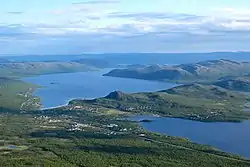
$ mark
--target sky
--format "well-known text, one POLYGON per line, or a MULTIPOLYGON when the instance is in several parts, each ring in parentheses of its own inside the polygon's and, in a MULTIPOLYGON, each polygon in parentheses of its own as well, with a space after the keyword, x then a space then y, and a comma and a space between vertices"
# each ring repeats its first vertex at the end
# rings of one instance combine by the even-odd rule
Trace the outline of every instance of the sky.
POLYGON ((0 55, 47 54, 71 54, 94 53, 119 53, 152 52, 150 53, 197 52, 232 51, 250 51, 250 0, 142 0, 36 0, 8 0, 1 2, 0 8, 0 55))

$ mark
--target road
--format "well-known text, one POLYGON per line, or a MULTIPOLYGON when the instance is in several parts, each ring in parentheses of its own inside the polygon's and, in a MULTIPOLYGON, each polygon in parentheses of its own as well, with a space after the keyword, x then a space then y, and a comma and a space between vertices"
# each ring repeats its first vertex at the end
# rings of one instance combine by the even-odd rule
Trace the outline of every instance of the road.
POLYGON ((30 89, 23 95, 26 99, 27 97, 27 100, 21 104, 20 109, 22 111, 23 111, 26 109, 23 107, 27 106, 32 105, 33 101, 33 98, 30 98, 31 93, 32 95, 33 89, 32 88, 28 88, 30 89))

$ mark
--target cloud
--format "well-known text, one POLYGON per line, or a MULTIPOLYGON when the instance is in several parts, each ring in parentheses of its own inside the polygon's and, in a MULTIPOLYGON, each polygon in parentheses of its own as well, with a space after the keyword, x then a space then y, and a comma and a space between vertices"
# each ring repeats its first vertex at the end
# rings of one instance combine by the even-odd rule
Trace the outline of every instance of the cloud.
POLYGON ((61 14, 73 16, 74 15, 79 15, 79 14, 83 16, 94 15, 92 14, 100 15, 105 14, 105 11, 113 11, 116 5, 119 4, 119 1, 111 0, 91 0, 93 1, 89 1, 73 3, 67 7, 66 8, 58 9, 51 11, 52 14, 63 15, 61 14))
MULTIPOLYGON (((242 14, 248 14, 247 11, 239 13, 239 16, 227 14, 222 15, 218 14, 226 10, 224 9, 213 11, 213 14, 201 16, 189 14, 182 13, 154 12, 117 12, 111 10, 110 5, 102 6, 99 11, 98 6, 95 5, 91 7, 84 5, 77 6, 63 11, 67 12, 67 16, 71 16, 70 19, 66 20, 61 28, 61 31, 65 30, 65 33, 69 32, 70 33, 74 31, 75 33, 84 32, 90 32, 88 33, 96 32, 117 33, 124 34, 125 32, 132 35, 135 33, 166 32, 187 32, 197 34, 213 33, 215 31, 219 29, 222 30, 228 30, 228 32, 231 30, 246 30, 250 29, 250 18, 242 14)), ((230 13, 237 13, 230 10, 226 9, 230 13)), ((60 15, 63 15, 64 12, 61 11, 60 15)))
POLYGON ((238 50, 248 50, 247 42, 250 43, 250 10, 246 9, 237 9, 227 8, 211 9, 211 12, 202 15, 198 15, 183 13, 135 11, 133 12, 118 8, 120 2, 112 0, 98 0, 94 1, 90 1, 74 3, 64 8, 55 9, 51 11, 45 11, 39 15, 34 15, 34 22, 24 22, 20 24, 24 18, 21 13, 16 12, 14 17, 20 17, 16 23, 14 19, 13 24, 2 23, 0 26, 0 37, 1 49, 8 45, 18 45, 23 46, 28 50, 44 52, 47 47, 46 52, 62 53, 67 52, 75 53, 80 52, 163 52, 176 52, 186 50, 206 51, 227 49, 238 50), (45 21, 36 18, 42 18, 46 14, 45 21))
MULTIPOLYGON (((245 31, 250 30, 250 19, 248 18, 242 19, 226 18, 203 16, 199 16, 187 14, 159 13, 130 13, 112 12, 90 13, 92 12, 87 13, 79 12, 77 15, 82 17, 73 17, 77 13, 68 11, 71 17, 64 19, 64 15, 60 15, 59 18, 54 18, 61 21, 50 23, 44 23, 29 25, 25 25, 19 29, 29 28, 30 26, 31 32, 39 34, 48 35, 80 34, 90 33, 89 34, 95 33, 98 34, 117 34, 130 36, 139 34, 150 33, 179 32, 183 32, 195 34, 209 34, 218 33, 221 31, 229 33, 235 31, 245 31)), ((16 28, 11 27, 12 31, 16 28)))
POLYGON ((215 8, 211 10, 213 11, 212 12, 216 14, 221 14, 220 17, 222 16, 239 17, 241 16, 246 17, 250 15, 250 9, 246 8, 215 8))
POLYGON ((2 52, 10 53, 41 54, 75 54, 84 53, 121 52, 191 52, 214 51, 226 51, 247 50, 249 48, 248 44, 250 40, 250 36, 248 31, 243 32, 241 31, 234 31, 222 30, 212 31, 208 34, 187 32, 181 31, 169 31, 140 33, 134 27, 129 25, 112 30, 104 30, 107 31, 119 31, 117 32, 126 31, 134 35, 122 35, 118 33, 104 33, 102 32, 90 33, 50 34, 42 34, 39 32, 35 33, 36 28, 25 27, 21 25, 20 27, 10 28, 4 36, 0 37, 0 45, 2 49, 2 52), (5 48, 9 48, 9 46, 17 47, 20 49, 9 49, 7 52, 5 48), (31 33, 27 30, 32 30, 31 33), (10 35, 12 31, 13 35, 10 35))
POLYGON ((89 0, 91 1, 79 2, 73 3, 73 5, 79 5, 94 4, 106 4, 104 5, 109 4, 119 3, 119 1, 117 0, 89 0))
POLYGON ((30 33, 27 28, 26 30, 22 25, 14 24, 13 25, 3 26, 5 25, 0 25, 0 37, 17 37, 23 35, 28 35, 26 34, 30 33))
POLYGON ((203 18, 203 16, 200 16, 188 14, 184 14, 168 13, 161 13, 153 12, 135 13, 126 13, 119 12, 115 13, 112 13, 108 15, 108 17, 115 18, 119 18, 132 19, 139 20, 156 19, 164 19, 181 20, 179 21, 183 20, 190 21, 195 20, 201 18, 203 18))
POLYGON ((6 14, 15 15, 20 15, 24 13, 25 12, 19 12, 21 11, 17 12, 19 11, 15 11, 13 12, 6 12, 6 14))
POLYGON ((207 35, 210 34, 218 33, 219 30, 223 31, 227 30, 227 32, 239 30, 246 30, 250 29, 250 16, 248 18, 249 10, 245 9, 245 10, 226 8, 212 9, 210 13, 206 15, 198 15, 183 13, 157 12, 146 12, 141 11, 127 12, 125 8, 123 10, 118 7, 121 1, 117 0, 97 0, 93 1, 89 1, 74 3, 62 9, 56 9, 50 12, 51 19, 53 19, 52 23, 47 22, 36 26, 37 33, 54 35, 96 33, 97 34, 119 34, 122 36, 130 36, 147 33, 182 32, 207 35), (117 9, 120 9, 118 12, 117 9))

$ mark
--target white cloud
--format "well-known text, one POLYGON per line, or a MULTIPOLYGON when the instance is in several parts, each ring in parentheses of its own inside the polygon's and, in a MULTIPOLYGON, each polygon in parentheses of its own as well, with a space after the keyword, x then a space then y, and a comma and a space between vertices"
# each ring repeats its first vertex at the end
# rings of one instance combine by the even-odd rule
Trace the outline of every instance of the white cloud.
MULTIPOLYGON (((118 12, 112 9, 116 9, 111 5, 117 5, 114 3, 103 6, 96 5, 89 7, 88 4, 75 4, 67 9, 61 11, 59 17, 65 17, 66 19, 62 20, 60 32, 71 33, 75 32, 76 33, 99 33, 97 32, 106 33, 118 33, 119 30, 121 34, 130 33, 128 30, 132 30, 131 33, 142 33, 164 31, 184 32, 195 33, 204 33, 210 31, 214 29, 229 30, 250 30, 250 11, 246 9, 245 10, 225 8, 226 9, 217 9, 212 10, 211 14, 206 16, 199 16, 184 14, 162 13, 138 13, 134 13, 118 12), (125 27, 131 27, 128 29, 122 29, 125 27)), ((57 30, 52 30, 55 32, 57 30)))
POLYGON ((46 12, 43 14, 47 15, 47 19, 38 19, 32 22, 28 22, 24 23, 25 27, 30 27, 31 31, 32 32, 45 35, 55 35, 95 33, 98 34, 117 34, 129 36, 148 33, 179 32, 183 32, 195 34, 208 34, 218 30, 225 31, 233 30, 232 31, 250 30, 250 9, 244 9, 222 8, 211 9, 209 13, 204 16, 199 16, 188 14, 183 14, 163 12, 135 12, 133 13, 119 10, 119 1, 111 0, 94 0, 96 1, 91 1, 79 3, 74 3, 64 8, 46 12))
POLYGON ((11 43, 10 40, 21 41, 33 41, 32 45, 37 41, 36 45, 52 45, 55 43, 62 45, 66 43, 74 44, 80 47, 89 46, 85 48, 90 48, 97 45, 106 46, 105 51, 107 48, 114 49, 130 49, 123 46, 123 43, 128 45, 136 51, 136 47, 141 49, 145 48, 155 50, 155 49, 164 50, 164 47, 169 49, 174 46, 182 48, 190 46, 201 46, 202 44, 223 42, 226 43, 233 40, 239 43, 245 43, 250 42, 250 13, 250 9, 237 9, 227 8, 213 9, 208 13, 201 16, 186 14, 162 12, 132 12, 122 11, 118 7, 120 1, 90 1, 86 3, 76 3, 64 8, 51 11, 45 11, 38 16, 34 16, 33 21, 25 22, 21 24, 15 24, 21 22, 22 18, 28 14, 22 13, 13 13, 16 17, 20 17, 17 22, 13 21, 13 24, 4 24, 0 25, 0 43, 4 42, 11 43), (117 43, 112 47, 108 47, 112 42, 117 43), (45 19, 35 19, 38 18, 43 18, 42 15, 46 15, 45 19), (80 42, 85 40, 89 42, 80 42))
POLYGON ((220 18, 222 16, 229 17, 227 16, 232 17, 245 17, 250 16, 250 9, 246 8, 214 8, 216 9, 212 9, 212 13, 213 12, 216 14, 220 14, 220 18))
POLYGON ((250 30, 250 9, 244 8, 241 9, 237 8, 215 8, 217 9, 212 9, 211 15, 214 20, 214 24, 222 27, 227 29, 238 30, 250 30))

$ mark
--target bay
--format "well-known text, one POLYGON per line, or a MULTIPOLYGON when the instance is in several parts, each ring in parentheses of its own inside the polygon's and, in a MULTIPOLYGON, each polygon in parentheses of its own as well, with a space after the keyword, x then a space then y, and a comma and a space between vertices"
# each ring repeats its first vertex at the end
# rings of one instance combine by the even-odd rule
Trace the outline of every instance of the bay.
MULTIPOLYGON (((33 77, 25 78, 24 81, 43 86, 33 94, 40 97, 44 108, 57 107, 55 106, 66 105, 69 100, 76 98, 80 98, 89 99, 101 97, 108 95, 110 92, 118 90, 128 93, 157 91, 170 88, 176 86, 175 84, 169 83, 140 80, 121 78, 104 77, 103 74, 111 70, 112 69, 107 69, 99 71, 74 73, 60 74, 45 75, 33 77)), ((250 121, 245 121, 241 123, 205 123, 180 119, 142 116, 130 118, 133 120, 152 119, 154 121, 150 123, 141 123, 142 126, 149 131, 165 134, 172 136, 185 137, 196 143, 210 145, 220 149, 223 151, 234 153, 246 157, 250 158, 250 121)))
POLYGON ((182 137, 187 138, 193 142, 201 144, 209 145, 217 148, 223 151, 233 153, 240 155, 244 157, 250 158, 250 121, 246 121, 239 123, 223 123, 217 122, 209 123, 187 120, 172 118, 157 117, 149 116, 137 116, 129 118, 130 120, 139 121, 147 119, 153 121, 149 123, 141 122, 141 125, 147 130, 151 132, 155 132, 172 136, 182 137))
POLYGON ((37 89, 37 91, 33 94, 41 98, 41 102, 44 108, 49 108, 63 105, 67 104, 69 100, 77 98, 91 99, 105 96, 114 91, 121 91, 126 93, 147 92, 158 91, 171 88, 177 85, 172 83, 156 82, 141 80, 121 78, 105 77, 101 75, 105 74, 112 69, 105 69, 100 71, 89 72, 69 73, 61 74, 43 75, 34 77, 24 78, 24 81, 42 86, 42 88, 37 89))

